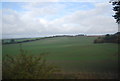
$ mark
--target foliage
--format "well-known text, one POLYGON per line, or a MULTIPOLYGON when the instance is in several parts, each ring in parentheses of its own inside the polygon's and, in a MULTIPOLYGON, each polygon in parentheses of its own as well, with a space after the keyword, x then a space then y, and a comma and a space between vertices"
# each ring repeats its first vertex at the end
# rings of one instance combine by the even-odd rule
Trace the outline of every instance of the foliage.
POLYGON ((105 42, 101 39, 96 39, 95 38, 94 43, 103 43, 105 42))
POLYGON ((107 34, 103 37, 99 37, 93 41, 95 42, 93 43, 120 43, 120 32, 118 32, 112 35, 107 34))
POLYGON ((117 23, 120 23, 120 0, 113 0, 112 2, 111 0, 113 7, 113 11, 115 11, 115 15, 113 17, 115 18, 117 23))
POLYGON ((43 55, 36 56, 32 55, 26 55, 27 52, 24 50, 20 49, 20 53, 22 53, 15 56, 9 55, 7 55, 3 56, 3 66, 2 64, 3 70, 3 79, 46 79, 53 78, 53 76, 51 76, 55 73, 53 72, 58 72, 60 71, 57 67, 47 63, 45 59, 44 60, 43 55))

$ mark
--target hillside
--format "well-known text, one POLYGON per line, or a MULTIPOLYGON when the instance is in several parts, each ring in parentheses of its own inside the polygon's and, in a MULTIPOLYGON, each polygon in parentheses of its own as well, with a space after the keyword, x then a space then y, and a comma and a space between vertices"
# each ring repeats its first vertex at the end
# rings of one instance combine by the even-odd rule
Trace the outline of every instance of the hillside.
MULTIPOLYGON (((30 54, 38 55, 42 53, 46 54, 45 58, 46 58, 47 61, 53 64, 55 64, 59 66, 61 68, 66 72, 101 72, 117 72, 117 62, 118 58, 117 55, 118 49, 117 51, 118 45, 116 44, 110 44, 106 43, 102 44, 94 44, 93 41, 94 39, 95 41, 96 37, 55 37, 53 38, 49 38, 42 40, 35 41, 31 42, 21 43, 22 47, 22 49, 26 50, 26 51, 30 54)), ((10 54, 14 55, 19 54, 20 44, 10 44, 6 45, 3 45, 3 56, 6 54, 10 54)))

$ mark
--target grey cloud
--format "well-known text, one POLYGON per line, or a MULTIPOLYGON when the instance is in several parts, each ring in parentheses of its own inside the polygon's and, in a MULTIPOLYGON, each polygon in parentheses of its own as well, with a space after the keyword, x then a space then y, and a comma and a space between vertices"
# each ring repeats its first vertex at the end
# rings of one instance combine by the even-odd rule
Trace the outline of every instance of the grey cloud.
POLYGON ((18 1, 14 0, 1 0, 1 2, 108 2, 108 0, 16 0, 18 1))
MULTIPOLYGON (((95 4, 95 8, 90 10, 84 11, 79 10, 70 14, 54 20, 50 21, 46 19, 37 16, 39 16, 48 14, 57 14, 59 11, 56 10, 57 8, 60 9, 60 7, 57 7, 54 11, 54 9, 51 8, 55 6, 50 5, 51 9, 50 13, 46 9, 50 7, 41 8, 45 10, 42 12, 40 11, 39 13, 39 8, 36 8, 37 4, 33 4, 35 5, 33 7, 32 4, 28 4, 31 5, 26 9, 30 9, 28 11, 21 13, 15 12, 17 11, 10 10, 6 10, 6 13, 9 12, 9 14, 3 14, 3 18, 2 16, 3 22, 3 37, 24 37, 44 36, 60 34, 76 34, 80 33, 91 34, 99 34, 112 33, 117 32, 118 28, 117 25, 111 15, 112 15, 112 13, 111 6, 106 3, 93 3, 95 4), (37 10, 34 10, 35 9, 37 10)), ((66 5, 62 5, 63 6, 62 8, 66 7, 64 6, 66 5)))

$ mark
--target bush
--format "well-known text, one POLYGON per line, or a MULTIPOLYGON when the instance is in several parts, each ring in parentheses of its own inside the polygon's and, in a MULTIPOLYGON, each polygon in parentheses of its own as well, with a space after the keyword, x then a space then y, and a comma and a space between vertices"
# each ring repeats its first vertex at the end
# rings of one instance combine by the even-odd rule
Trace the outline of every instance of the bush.
POLYGON ((95 39, 94 42, 95 43, 104 43, 104 41, 105 40, 101 39, 97 38, 99 39, 95 39))
POLYGON ((46 79, 53 78, 53 76, 51 76, 55 73, 53 72, 58 72, 60 71, 57 67, 47 63, 43 57, 43 55, 36 56, 34 55, 29 55, 25 53, 27 53, 26 51, 21 49, 20 52, 22 54, 15 55, 17 56, 7 55, 3 56, 3 63, 2 68, 3 66, 3 75, 2 73, 3 77, 1 78, 6 79, 46 79))
POLYGON ((93 43, 120 43, 120 32, 118 32, 116 33, 111 35, 107 34, 103 37, 99 37, 93 41, 95 42, 93 43))

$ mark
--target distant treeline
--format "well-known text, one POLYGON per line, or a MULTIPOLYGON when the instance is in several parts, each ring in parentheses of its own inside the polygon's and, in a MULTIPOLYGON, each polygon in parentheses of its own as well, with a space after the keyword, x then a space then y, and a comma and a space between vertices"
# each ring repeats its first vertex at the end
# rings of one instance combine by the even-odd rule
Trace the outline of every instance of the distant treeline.
POLYGON ((105 36, 101 36, 94 40, 94 43, 120 43, 120 32, 118 32, 114 34, 106 34, 105 36))
MULTIPOLYGON (((76 35, 72 36, 74 35, 59 35, 46 37, 38 38, 28 38, 14 39, 3 39, 2 42, 3 46, 5 44, 12 44, 23 43, 35 41, 48 38, 61 37, 74 37, 85 36, 90 37, 88 36, 83 34, 80 34, 76 35)), ((104 36, 99 36, 98 38, 94 40, 94 43, 120 43, 120 32, 118 32, 114 34, 107 34, 104 36)), ((92 37, 93 37, 93 36, 92 35, 92 37)))
POLYGON ((52 38, 50 37, 44 37, 42 38, 36 38, 26 39, 20 40, 22 39, 3 39, 2 42, 3 46, 5 44, 12 44, 23 43, 35 41, 47 38, 52 38), (21 41, 16 41, 19 40, 21 41))
POLYGON ((59 35, 46 37, 38 38, 30 38, 26 39, 28 38, 15 39, 3 39, 2 42, 3 45, 8 44, 12 44, 23 43, 35 41, 48 38, 61 37, 74 37, 83 36, 87 36, 83 34, 79 34, 74 36, 72 35, 59 35))

